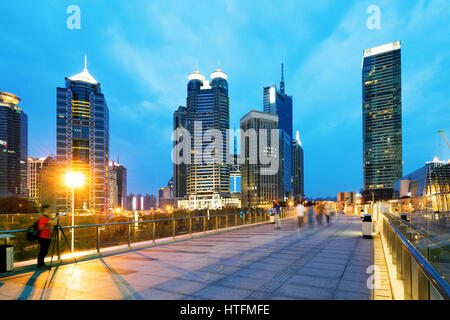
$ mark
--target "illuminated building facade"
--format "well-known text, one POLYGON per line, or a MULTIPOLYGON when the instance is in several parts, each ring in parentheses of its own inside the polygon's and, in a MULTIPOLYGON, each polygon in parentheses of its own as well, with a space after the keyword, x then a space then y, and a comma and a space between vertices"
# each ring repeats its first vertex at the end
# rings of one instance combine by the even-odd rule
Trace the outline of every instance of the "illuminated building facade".
MULTIPOLYGON (((80 73, 65 79, 66 84, 65 88, 57 88, 57 159, 66 169, 82 173, 85 178, 85 185, 76 191, 75 204, 75 210, 81 211, 102 212, 108 209, 108 168, 109 146, 109 112, 105 98, 101 91, 100 84, 89 73, 85 64, 84 70, 80 73)), ((68 187, 66 192, 62 192, 58 200, 58 210, 68 210, 71 206, 71 193, 68 187)))
POLYGON ((187 167, 187 192, 188 200, 187 209, 197 209, 208 208, 215 209, 228 205, 226 199, 230 199, 230 167, 227 163, 228 145, 226 132, 229 128, 229 103, 227 75, 219 69, 211 74, 211 81, 206 80, 197 70, 188 77, 186 108, 187 115, 186 122, 187 129, 191 136, 191 162, 187 167), (212 155, 204 151, 211 143, 211 139, 203 138, 208 129, 217 129, 222 135, 222 154, 212 155), (196 157, 202 155, 203 160, 196 157))
POLYGON ((241 202, 242 208, 252 208, 270 206, 274 200, 281 200, 279 197, 279 186, 278 179, 279 171, 274 174, 261 174, 261 169, 266 166, 258 159, 255 161, 251 161, 251 154, 255 154, 259 155, 265 153, 272 155, 278 155, 278 143, 274 144, 271 140, 270 130, 278 130, 278 116, 275 114, 252 110, 243 117, 240 121, 240 127, 244 133, 249 133, 241 139, 241 156, 246 160, 241 166, 241 202), (268 132, 265 146, 261 145, 260 134, 260 129, 264 129, 268 132), (250 133, 253 129, 255 133, 255 138, 252 138, 250 133), (256 147, 252 150, 250 145, 252 140, 256 147))
POLYGON ((450 212, 450 160, 446 161, 440 161, 436 158, 432 161, 426 162, 425 166, 403 177, 395 182, 394 191, 394 198, 415 197, 426 197, 431 203, 433 211, 442 212, 450 212))
POLYGON ((299 132, 297 130, 296 135, 296 139, 292 139, 293 149, 293 193, 295 201, 300 201, 305 197, 304 188, 304 159, 303 150, 299 136, 299 132))
POLYGON ((362 70, 362 104, 363 126, 363 175, 364 179, 363 196, 367 201, 392 199, 395 180, 402 178, 402 102, 401 79, 401 49, 400 40, 399 41, 364 50, 362 70))
POLYGON ((32 200, 39 206, 41 206, 41 174, 44 163, 47 158, 45 157, 39 158, 35 158, 29 157, 27 160, 27 181, 29 197, 32 200))
POLYGON ((123 210, 127 210, 127 169, 122 165, 109 159, 108 179, 109 183, 109 187, 108 206, 110 210, 113 210, 119 208, 123 210))
POLYGON ((27 183, 27 168, 28 146, 28 117, 24 111, 19 106, 21 99, 13 94, 4 92, 0 92, 0 194, 5 195, 28 196, 27 183))
MULTIPOLYGON (((183 198, 187 193, 187 166, 185 163, 175 164, 174 162, 173 167, 174 193, 175 197, 183 198)), ((181 106, 174 112, 173 121, 173 129, 175 130, 181 128, 187 129, 186 125, 187 111, 186 107, 181 106)), ((184 154, 180 154, 181 158, 184 154)))

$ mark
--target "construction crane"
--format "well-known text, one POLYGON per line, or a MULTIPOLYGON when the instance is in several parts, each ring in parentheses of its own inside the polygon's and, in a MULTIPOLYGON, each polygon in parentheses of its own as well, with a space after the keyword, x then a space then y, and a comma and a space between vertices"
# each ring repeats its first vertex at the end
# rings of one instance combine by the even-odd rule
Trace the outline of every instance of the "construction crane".
POLYGON ((448 147, 449 148, 450 148, 450 144, 442 130, 438 130, 438 131, 442 136, 448 147))

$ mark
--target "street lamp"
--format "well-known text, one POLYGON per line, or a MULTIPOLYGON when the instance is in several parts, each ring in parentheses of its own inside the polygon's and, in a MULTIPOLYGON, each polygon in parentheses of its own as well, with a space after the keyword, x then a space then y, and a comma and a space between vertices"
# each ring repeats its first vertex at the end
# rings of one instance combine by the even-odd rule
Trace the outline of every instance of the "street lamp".
POLYGON ((67 186, 72 188, 72 230, 71 245, 71 249, 73 253, 74 251, 74 222, 75 200, 75 188, 78 188, 84 185, 84 176, 82 173, 78 172, 69 171, 68 173, 67 171, 65 178, 66 184, 67 186))

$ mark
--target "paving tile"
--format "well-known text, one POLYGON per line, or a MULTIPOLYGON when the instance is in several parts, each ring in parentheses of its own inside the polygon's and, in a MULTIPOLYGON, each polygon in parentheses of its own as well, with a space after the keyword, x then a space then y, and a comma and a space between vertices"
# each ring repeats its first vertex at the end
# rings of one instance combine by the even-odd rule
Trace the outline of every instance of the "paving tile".
POLYGON ((192 281, 181 279, 178 279, 174 280, 168 281, 156 287, 156 289, 158 289, 166 291, 173 292, 185 295, 188 295, 201 289, 202 288, 204 288, 206 284, 200 282, 192 281))
POLYGON ((236 288, 231 288, 215 285, 211 285, 194 293, 193 295, 202 298, 210 300, 243 300, 253 292, 249 290, 240 289, 236 288))
POLYGON ((309 286, 332 289, 336 288, 339 282, 339 279, 334 279, 319 277, 310 276, 302 275, 294 275, 287 280, 287 283, 309 286))
POLYGON ((287 296, 299 299, 319 299, 321 300, 332 299, 333 295, 333 290, 325 288, 312 287, 304 285, 300 285, 288 283, 280 287, 274 294, 276 295, 287 296))
POLYGON ((335 293, 334 298, 336 300, 371 300, 371 294, 357 293, 349 291, 340 290, 335 293))
POLYGON ((314 268, 303 268, 295 274, 300 275, 302 275, 318 277, 329 278, 340 278, 344 272, 340 270, 330 270, 314 268))
POLYGON ((165 291, 157 289, 150 289, 139 293, 140 299, 147 300, 180 300, 182 299, 186 296, 184 295, 172 292, 165 291))
POLYGON ((228 287, 237 288, 255 291, 262 287, 269 279, 254 279, 246 277, 236 276, 229 276, 225 278, 216 283, 218 285, 228 287))
POLYGON ((315 269, 321 269, 329 271, 343 272, 346 268, 346 266, 341 264, 328 263, 310 262, 305 264, 304 264, 303 268, 308 269, 310 268, 315 269))
POLYGON ((337 290, 340 291, 350 291, 358 293, 369 294, 370 294, 371 290, 367 288, 367 283, 354 281, 342 280, 339 283, 337 290))

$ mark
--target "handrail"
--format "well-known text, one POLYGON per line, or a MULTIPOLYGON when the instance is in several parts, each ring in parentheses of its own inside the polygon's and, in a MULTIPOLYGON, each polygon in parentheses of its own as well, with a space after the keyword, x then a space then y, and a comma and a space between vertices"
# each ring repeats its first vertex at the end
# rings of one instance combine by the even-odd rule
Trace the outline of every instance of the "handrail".
MULTIPOLYGON (((89 227, 98 227, 114 225, 121 225, 141 223, 161 222, 166 221, 181 220, 192 219, 205 218, 209 217, 205 214, 204 216, 182 217, 165 218, 159 219, 146 220, 134 221, 118 222, 98 224, 81 225, 73 226, 62 226, 63 229, 71 229, 89 227)), ((237 213, 226 214, 214 215, 210 215, 209 218, 220 217, 231 216, 243 215, 252 214, 251 212, 241 212, 237 213)), ((24 232, 29 229, 18 229, 16 230, 0 230, 0 234, 5 233, 13 233, 24 232)), ((260 213, 267 214, 266 212, 262 212, 260 213)))
POLYGON ((430 234, 422 228, 413 224, 409 221, 403 220, 400 218, 396 216, 389 213, 383 213, 386 215, 394 219, 395 219, 401 223, 406 225, 410 227, 422 235, 426 238, 433 241, 434 243, 435 244, 444 250, 450 252, 450 250, 446 247, 442 245, 442 240, 430 234))
POLYGON ((385 217, 385 219, 397 235, 400 240, 410 254, 414 259, 424 274, 433 285, 439 293, 444 299, 449 300, 450 298, 450 286, 442 276, 423 256, 414 246, 393 224, 390 220, 385 217))

